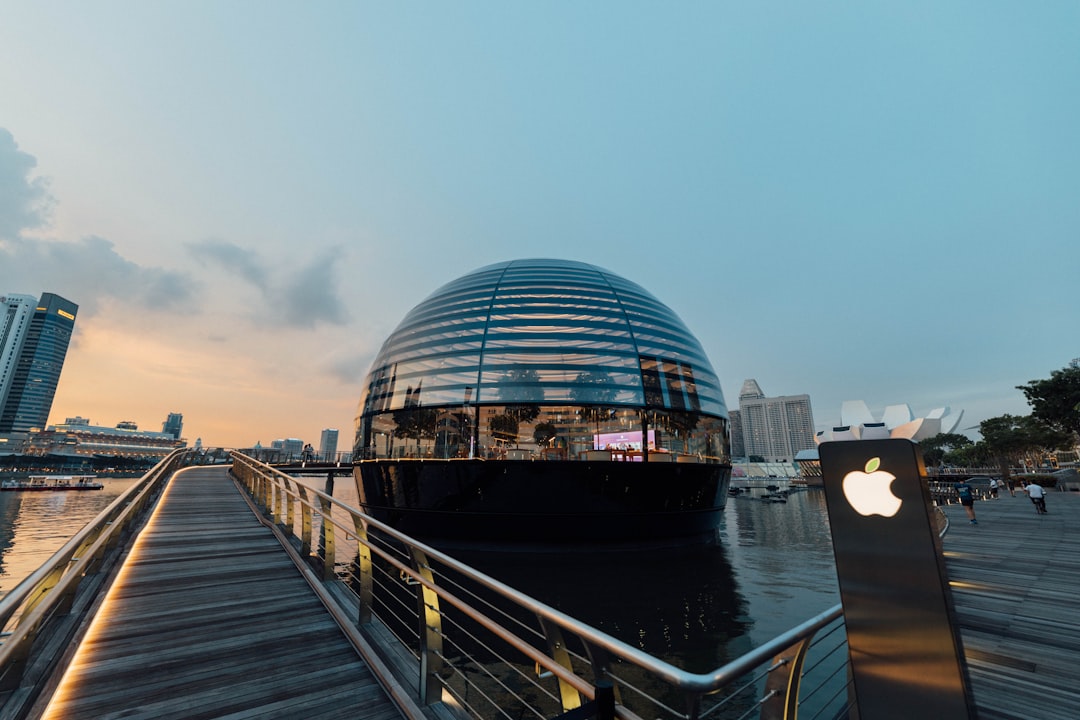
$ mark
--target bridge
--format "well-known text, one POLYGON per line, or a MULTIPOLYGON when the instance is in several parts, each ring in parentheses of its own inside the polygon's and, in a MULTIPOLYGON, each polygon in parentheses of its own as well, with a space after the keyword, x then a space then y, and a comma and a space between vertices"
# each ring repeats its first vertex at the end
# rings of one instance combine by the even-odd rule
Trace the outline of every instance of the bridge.
MULTIPOLYGON (((195 456, 177 452, 142 479, 59 551, 53 560, 0 600, 4 637, 0 652, 0 718, 295 718, 426 718, 430 720, 501 717, 627 718, 846 717, 851 712, 841 608, 831 609, 713 672, 692 673, 653 658, 389 528, 275 469, 236 455, 231 465, 185 467, 195 456)), ((1036 515, 1028 499, 1006 495, 976 505, 980 524, 969 527, 958 504, 942 508, 952 525, 943 542, 975 702, 981 718, 1080 718, 1080 624, 1075 602, 1080 570, 1075 544, 1080 528, 1080 496, 1052 492, 1047 515, 1036 515)))

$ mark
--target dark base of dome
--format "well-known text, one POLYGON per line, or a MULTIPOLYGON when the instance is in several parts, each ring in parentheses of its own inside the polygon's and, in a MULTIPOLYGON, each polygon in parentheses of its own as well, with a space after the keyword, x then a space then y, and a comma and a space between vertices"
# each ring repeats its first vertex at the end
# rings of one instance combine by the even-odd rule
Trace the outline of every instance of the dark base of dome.
POLYGON ((362 508, 367 513, 406 534, 443 546, 507 549, 508 542, 518 549, 543 549, 576 545, 591 549, 696 544, 716 541, 730 479, 730 466, 717 464, 671 463, 444 460, 372 460, 355 463, 354 475, 362 508))

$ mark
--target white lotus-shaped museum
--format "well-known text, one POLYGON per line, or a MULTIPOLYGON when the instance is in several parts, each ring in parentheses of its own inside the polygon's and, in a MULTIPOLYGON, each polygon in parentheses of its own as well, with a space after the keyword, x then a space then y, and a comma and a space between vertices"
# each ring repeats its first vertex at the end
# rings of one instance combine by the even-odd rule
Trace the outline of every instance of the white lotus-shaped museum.
POLYGON ((815 443, 836 440, 903 438, 918 441, 943 433, 955 432, 963 417, 963 409, 954 414, 948 406, 932 410, 924 417, 916 418, 908 404, 887 406, 879 420, 875 418, 863 400, 843 402, 841 408, 841 425, 826 431, 817 432, 815 443))

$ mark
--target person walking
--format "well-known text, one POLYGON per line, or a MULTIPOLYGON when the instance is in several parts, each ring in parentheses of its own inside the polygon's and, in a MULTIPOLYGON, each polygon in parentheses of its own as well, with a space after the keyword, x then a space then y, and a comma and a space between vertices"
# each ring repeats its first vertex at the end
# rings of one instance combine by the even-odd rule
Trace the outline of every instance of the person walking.
POLYGON ((956 484, 957 493, 961 504, 964 508, 971 525, 976 525, 977 521, 973 505, 974 501, 974 494, 971 486, 965 481, 956 484))
POLYGON ((1044 488, 1039 484, 1032 482, 1023 488, 1035 506, 1037 514, 1048 514, 1046 507, 1045 498, 1046 493, 1044 488))
POLYGON ((995 500, 998 496, 999 490, 999 481, 995 478, 991 478, 989 482, 989 493, 991 498, 995 500))

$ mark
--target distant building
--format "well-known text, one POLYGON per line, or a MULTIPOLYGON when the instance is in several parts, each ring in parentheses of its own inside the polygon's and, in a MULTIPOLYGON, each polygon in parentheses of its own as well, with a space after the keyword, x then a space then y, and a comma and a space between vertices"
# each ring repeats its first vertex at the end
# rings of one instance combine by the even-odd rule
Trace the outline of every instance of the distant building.
POLYGON ((746 454, 741 415, 740 410, 731 410, 729 414, 731 434, 731 454, 733 458, 745 458, 746 454))
POLYGON ((0 433, 24 433, 46 426, 79 306, 55 294, 45 292, 31 310, 26 303, 31 296, 12 295, 0 298, 4 311, 0 334, 0 433))
POLYGON ((162 427, 162 432, 172 435, 176 439, 180 439, 182 435, 183 421, 183 415, 180 413, 169 413, 162 427))
POLYGON ((964 410, 955 413, 947 406, 933 409, 924 417, 916 418, 908 403, 887 406, 878 421, 863 400, 848 400, 841 404, 841 425, 817 434, 816 443, 829 441, 889 438, 906 438, 917 442, 941 433, 955 433, 963 417, 964 410))
POLYGON ((338 429, 330 428, 322 429, 320 440, 319 451, 319 459, 330 462, 336 461, 338 438, 338 429))
POLYGON ((88 419, 78 417, 67 419, 66 423, 50 426, 44 430, 30 434, 25 453, 33 455, 81 456, 85 457, 102 456, 119 457, 157 461, 179 447, 183 447, 184 443, 165 433, 138 430, 135 423, 128 421, 121 422, 115 427, 93 426, 88 419))
POLYGON ((302 440, 295 438, 288 438, 284 439, 276 439, 271 442, 271 448, 280 451, 280 456, 285 460, 300 459, 303 452, 304 444, 302 440))
POLYGON ((739 416, 742 429, 741 435, 746 457, 760 456, 766 462, 791 463, 799 451, 815 447, 815 429, 809 396, 805 394, 789 396, 766 397, 754 379, 748 379, 743 384, 739 397, 739 416))
POLYGON ((38 300, 34 296, 9 294, 0 298, 3 314, 0 318, 0 408, 3 407, 10 387, 20 351, 32 316, 38 300))

